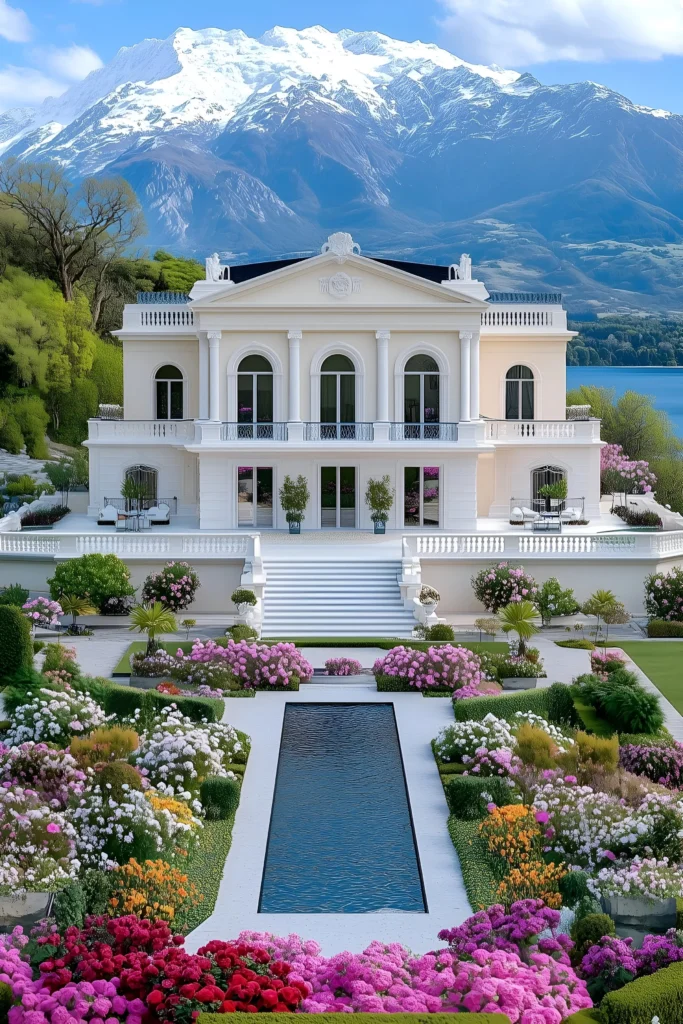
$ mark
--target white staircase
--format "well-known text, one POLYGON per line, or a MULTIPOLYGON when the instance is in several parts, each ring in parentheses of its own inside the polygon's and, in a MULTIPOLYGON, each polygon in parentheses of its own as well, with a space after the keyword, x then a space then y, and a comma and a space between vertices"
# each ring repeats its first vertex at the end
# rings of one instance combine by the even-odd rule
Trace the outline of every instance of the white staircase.
POLYGON ((262 636, 267 637, 342 637, 346 636, 409 637, 415 624, 413 610, 404 608, 397 580, 401 572, 401 561, 349 560, 341 557, 334 560, 282 560, 264 561, 267 582, 264 591, 262 636))

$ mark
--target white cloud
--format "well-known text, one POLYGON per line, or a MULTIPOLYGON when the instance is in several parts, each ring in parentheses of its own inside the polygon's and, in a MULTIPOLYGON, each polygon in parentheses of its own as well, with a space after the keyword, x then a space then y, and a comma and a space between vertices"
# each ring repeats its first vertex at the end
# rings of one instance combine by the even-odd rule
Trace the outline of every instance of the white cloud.
POLYGON ((27 16, 23 10, 8 5, 5 0, 0 0, 0 36, 11 42, 27 42, 31 37, 31 25, 27 16))
POLYGON ((38 104, 48 97, 58 95, 67 88, 67 84, 54 79, 33 68, 10 66, 0 69, 0 111, 15 106, 32 106, 38 104))
POLYGON ((652 60, 667 55, 683 55, 683 0, 570 0, 439 0, 446 13, 440 24, 448 36, 451 47, 462 58, 511 66, 541 63, 554 60, 597 61, 620 59, 652 60))
POLYGON ((79 81, 86 77, 89 73, 103 66, 103 62, 96 52, 87 46, 74 45, 62 49, 52 48, 36 51, 36 55, 46 67, 56 75, 69 81, 79 81))

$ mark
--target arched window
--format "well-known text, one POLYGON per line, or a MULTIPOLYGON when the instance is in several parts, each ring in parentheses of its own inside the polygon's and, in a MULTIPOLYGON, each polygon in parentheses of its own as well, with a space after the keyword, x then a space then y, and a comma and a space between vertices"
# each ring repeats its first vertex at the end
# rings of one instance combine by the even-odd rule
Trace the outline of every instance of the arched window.
POLYGON ((505 419, 516 420, 530 420, 534 418, 534 380, 533 373, 528 367, 518 364, 509 369, 506 376, 505 419))
POLYGON ((156 419, 183 419, 184 406, 183 389, 183 375, 177 367, 168 364, 161 367, 155 374, 156 392, 156 419))
POLYGON ((238 395, 238 424, 273 424, 273 369, 267 358, 261 355, 254 354, 244 357, 239 364, 237 381, 238 395))
POLYGON ((426 355, 415 355, 407 360, 404 371, 404 423, 428 424, 440 422, 440 389, 439 368, 433 357, 426 355))
POLYGON ((138 465, 127 468, 125 472, 125 479, 133 481, 138 489, 138 497, 136 500, 139 508, 148 508, 157 503, 157 497, 158 473, 156 469, 143 465, 138 465))
POLYGON ((320 398, 320 422, 330 424, 355 423, 355 367, 350 358, 341 354, 336 354, 327 357, 321 365, 320 398))
POLYGON ((549 484, 557 483, 565 478, 566 474, 564 470, 556 466, 546 465, 533 470, 531 476, 531 492, 533 501, 543 501, 539 493, 541 488, 549 484))

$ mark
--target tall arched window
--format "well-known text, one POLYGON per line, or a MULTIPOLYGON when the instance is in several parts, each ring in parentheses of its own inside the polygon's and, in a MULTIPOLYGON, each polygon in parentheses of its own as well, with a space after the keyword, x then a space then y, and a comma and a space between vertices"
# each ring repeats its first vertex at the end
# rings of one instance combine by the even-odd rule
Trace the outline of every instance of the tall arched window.
POLYGON ((355 423, 355 367, 350 358, 341 354, 336 354, 327 357, 321 365, 320 398, 320 422, 330 424, 344 424, 355 423))
POLYGON ((535 501, 542 501, 541 497, 539 493, 541 488, 549 484, 553 484, 558 482, 566 477, 565 471, 559 467, 547 465, 533 470, 531 476, 531 485, 532 499, 535 501))
POLYGON ((433 357, 426 355, 415 355, 408 359, 404 371, 404 423, 440 423, 440 391, 439 368, 433 357))
POLYGON ((183 385, 183 375, 177 367, 168 364, 161 367, 155 374, 156 394, 156 419, 183 419, 184 406, 183 385))
POLYGON ((237 381, 238 395, 238 424, 273 424, 273 369, 267 358, 261 355, 254 354, 244 357, 239 364, 237 381))
POLYGON ((509 369, 506 376, 505 419, 516 420, 532 420, 535 414, 534 408, 535 404, 534 397, 534 380, 533 373, 528 367, 518 364, 509 369))
POLYGON ((127 468, 125 472, 125 480, 132 479, 139 489, 139 497, 137 500, 140 508, 147 508, 156 504, 158 496, 157 492, 158 480, 158 474, 157 470, 151 467, 143 465, 138 465, 127 468))

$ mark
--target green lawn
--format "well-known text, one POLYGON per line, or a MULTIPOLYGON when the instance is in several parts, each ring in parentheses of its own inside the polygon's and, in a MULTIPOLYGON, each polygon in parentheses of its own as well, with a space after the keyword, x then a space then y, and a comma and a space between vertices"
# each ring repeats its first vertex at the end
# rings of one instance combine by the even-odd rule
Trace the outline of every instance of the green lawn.
POLYGON ((678 641, 659 641, 655 642, 639 641, 614 643, 613 645, 623 649, 678 711, 683 715, 683 648, 678 641))

